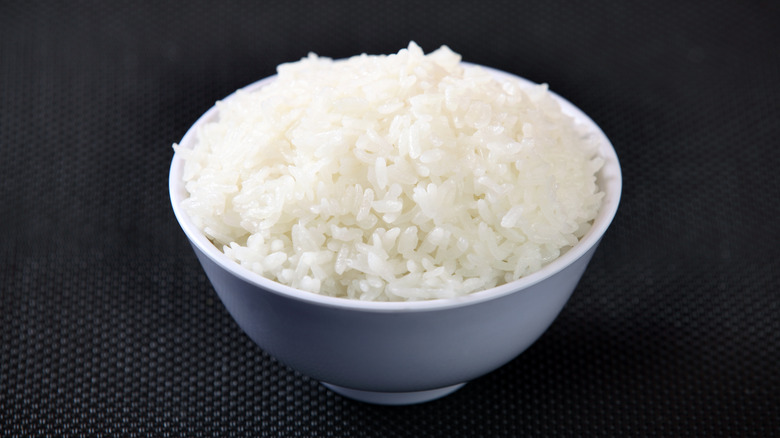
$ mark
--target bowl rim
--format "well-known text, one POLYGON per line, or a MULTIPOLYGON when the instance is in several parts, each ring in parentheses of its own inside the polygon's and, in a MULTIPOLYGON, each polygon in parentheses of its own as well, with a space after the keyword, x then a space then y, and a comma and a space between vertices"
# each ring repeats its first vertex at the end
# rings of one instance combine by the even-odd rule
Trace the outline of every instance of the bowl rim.
MULTIPOLYGON (((495 299, 524 290, 564 270, 598 244, 615 217, 622 193, 622 172, 616 152, 611 142, 598 125, 580 109, 558 94, 549 92, 558 101, 564 113, 574 118, 576 123, 584 125, 590 135, 596 135, 600 140, 599 153, 605 163, 598 173, 599 184, 605 194, 600 211, 594 220, 592 227, 580 241, 566 252, 534 273, 495 287, 456 297, 414 301, 381 302, 328 296, 294 288, 277 282, 247 269, 228 257, 212 243, 195 225, 180 205, 187 196, 182 180, 183 160, 179 154, 174 153, 169 170, 169 194, 175 217, 191 244, 224 270, 247 282, 279 296, 319 306, 348 310, 387 313, 439 310, 471 305, 495 299)), ((216 103, 201 116, 187 131, 178 144, 188 148, 195 144, 198 126, 218 118, 218 107, 216 103)), ((461 61, 462 66, 469 68, 481 68, 491 73, 500 80, 518 80, 525 86, 534 86, 538 84, 517 75, 493 68, 461 61)), ((237 93, 254 91, 274 80, 276 74, 259 80, 237 90, 219 101, 224 102, 234 97, 237 93)))

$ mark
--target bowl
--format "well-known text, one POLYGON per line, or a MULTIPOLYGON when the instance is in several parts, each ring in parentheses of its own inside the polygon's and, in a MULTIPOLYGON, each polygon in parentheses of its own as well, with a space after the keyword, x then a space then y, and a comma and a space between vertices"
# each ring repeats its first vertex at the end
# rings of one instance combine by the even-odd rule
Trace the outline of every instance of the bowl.
MULTIPOLYGON (((398 405, 426 402, 452 393, 469 381, 495 370, 515 358, 536 341, 553 322, 572 294, 616 212, 621 194, 622 178, 617 156, 607 137, 589 117, 563 98, 554 94, 564 111, 601 139, 600 154, 605 163, 597 176, 597 182, 605 193, 602 206, 589 232, 572 248, 537 272, 500 286, 456 298, 409 302, 371 302, 324 296, 288 287, 249 271, 227 257, 202 234, 180 206, 188 195, 182 182, 183 160, 175 153, 170 169, 169 188, 173 210, 199 261, 223 304, 242 330, 262 349, 291 368, 318 381, 335 392, 350 398, 375 404, 398 405)), ((218 119, 218 111, 215 106, 200 117, 179 143, 184 149, 193 147, 198 126, 218 119)), ((499 79, 514 78, 531 85, 527 80, 501 71, 484 67, 499 79)), ((245 90, 255 90, 274 80, 273 76, 247 86, 245 90)))

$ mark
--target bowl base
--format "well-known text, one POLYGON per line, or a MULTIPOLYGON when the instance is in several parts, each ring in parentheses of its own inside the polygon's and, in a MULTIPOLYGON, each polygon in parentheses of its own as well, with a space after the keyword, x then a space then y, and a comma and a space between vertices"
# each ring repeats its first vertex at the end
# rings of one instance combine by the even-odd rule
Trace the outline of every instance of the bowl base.
POLYGON ((407 392, 381 392, 358 390, 339 386, 324 382, 321 382, 324 386, 342 396, 359 401, 369 403, 383 405, 407 405, 428 402, 448 395, 460 389, 465 383, 430 390, 407 392))

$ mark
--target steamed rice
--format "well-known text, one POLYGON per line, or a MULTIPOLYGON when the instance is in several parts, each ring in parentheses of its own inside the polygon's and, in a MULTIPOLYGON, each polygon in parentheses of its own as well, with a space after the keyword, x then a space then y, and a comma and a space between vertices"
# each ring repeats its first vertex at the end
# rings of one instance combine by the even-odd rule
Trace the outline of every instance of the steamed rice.
POLYGON ((239 91, 227 101, 218 102, 219 120, 201 127, 194 150, 173 146, 185 161, 184 179, 189 196, 182 205, 194 222, 227 256, 256 273, 289 286, 326 295, 378 301, 420 300, 458 296, 499 285, 535 272, 573 246, 587 232, 600 207, 602 196, 595 179, 603 161, 596 155, 598 145, 563 113, 544 85, 529 87, 515 80, 499 80, 482 68, 460 64, 460 57, 445 46, 427 55, 415 43, 395 55, 363 56, 337 61, 312 54, 298 62, 279 65, 277 79, 255 92, 239 91))

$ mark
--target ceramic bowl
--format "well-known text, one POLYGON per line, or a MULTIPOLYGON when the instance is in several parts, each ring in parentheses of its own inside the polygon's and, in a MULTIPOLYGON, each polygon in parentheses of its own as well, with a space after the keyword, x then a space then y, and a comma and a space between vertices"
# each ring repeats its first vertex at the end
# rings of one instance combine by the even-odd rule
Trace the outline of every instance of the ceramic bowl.
MULTIPOLYGON (((592 120, 566 100, 554 94, 564 110, 603 141, 599 152, 606 162, 598 175, 598 183, 607 195, 590 231, 570 250, 535 273, 506 284, 458 298, 411 302, 369 302, 323 296, 282 285, 250 271, 229 259, 199 231, 180 206, 187 195, 182 180, 183 160, 175 154, 170 170, 169 189, 174 213, 220 299, 240 327, 258 346, 286 365, 318 381, 339 394, 362 401, 380 404, 409 404, 429 401, 451 393, 469 381, 497 369, 522 353, 544 333, 562 309, 578 283, 617 210, 623 180, 617 156, 609 140, 592 120)), ((217 107, 206 112, 185 135, 179 144, 186 148, 194 147, 197 126, 218 119, 217 107)), ((248 90, 258 89, 275 78, 270 77, 248 86, 248 90)), ((504 72, 488 69, 499 78, 517 77, 504 72)))

